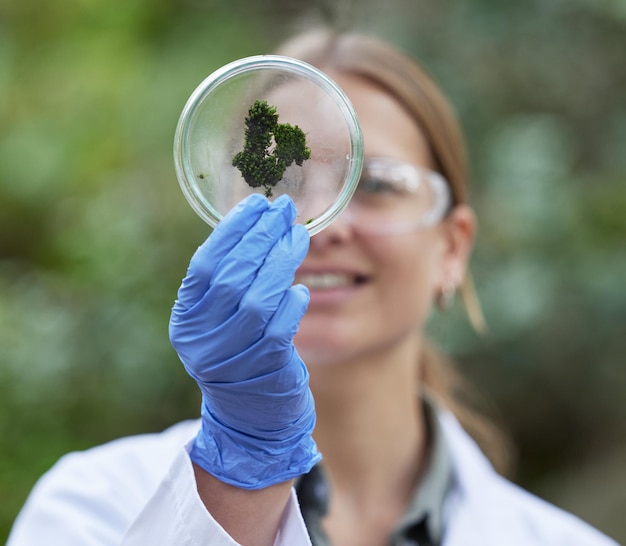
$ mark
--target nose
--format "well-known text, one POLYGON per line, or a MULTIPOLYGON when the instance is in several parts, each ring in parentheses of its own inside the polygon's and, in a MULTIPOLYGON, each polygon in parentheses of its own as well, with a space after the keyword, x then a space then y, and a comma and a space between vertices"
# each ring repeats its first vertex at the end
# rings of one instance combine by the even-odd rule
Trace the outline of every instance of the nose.
POLYGON ((341 179, 335 169, 333 164, 325 162, 315 158, 311 158, 301 167, 296 169, 299 174, 296 190, 297 194, 297 203, 299 206, 299 212, 302 218, 309 217, 317 217, 327 211, 336 200, 340 192, 340 183, 341 179))
POLYGON ((315 251, 330 246, 343 244, 351 240, 354 234, 354 228, 350 211, 348 207, 326 227, 321 231, 311 237, 310 246, 311 250, 315 251))

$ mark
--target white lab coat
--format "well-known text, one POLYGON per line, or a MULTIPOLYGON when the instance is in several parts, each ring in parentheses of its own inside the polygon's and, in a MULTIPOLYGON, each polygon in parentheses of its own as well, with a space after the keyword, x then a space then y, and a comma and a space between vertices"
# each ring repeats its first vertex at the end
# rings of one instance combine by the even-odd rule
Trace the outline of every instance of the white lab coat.
MULTIPOLYGON (((6 546, 30 546, 42 544, 49 546, 150 546, 236 546, 234 542, 205 509, 196 491, 193 471, 188 455, 188 445, 198 429, 198 422, 188 420, 161 433, 124 438, 83 452, 66 455, 37 483, 16 521, 6 546)), ((541 500, 497 475, 479 449, 450 413, 439 414, 452 456, 455 483, 444 510, 444 546, 616 546, 614 542, 580 520, 541 500)), ((276 546, 298 546, 310 544, 298 507, 294 492, 284 515, 276 546)))

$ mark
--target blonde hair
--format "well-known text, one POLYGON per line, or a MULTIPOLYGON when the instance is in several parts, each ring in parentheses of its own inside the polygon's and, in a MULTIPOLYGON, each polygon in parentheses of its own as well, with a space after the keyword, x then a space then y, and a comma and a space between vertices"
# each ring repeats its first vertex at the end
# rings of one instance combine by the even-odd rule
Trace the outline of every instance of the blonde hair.
MULTIPOLYGON (((396 98, 413 118, 426 137, 435 167, 448 181, 452 195, 452 207, 468 202, 468 166, 464 141, 460 127, 452 108, 429 74, 410 57, 382 40, 357 33, 337 34, 328 29, 315 29, 301 34, 284 43, 276 53, 293 57, 324 70, 360 76, 372 82, 396 98)), ((472 409, 465 399, 471 390, 454 367, 431 344, 427 344, 421 359, 422 382, 452 410, 463 425, 475 438, 498 470, 505 471, 507 464, 505 441, 488 420, 472 409)), ((461 292, 465 308, 471 324, 479 332, 485 331, 486 326, 471 277, 468 273, 462 283, 461 292)))

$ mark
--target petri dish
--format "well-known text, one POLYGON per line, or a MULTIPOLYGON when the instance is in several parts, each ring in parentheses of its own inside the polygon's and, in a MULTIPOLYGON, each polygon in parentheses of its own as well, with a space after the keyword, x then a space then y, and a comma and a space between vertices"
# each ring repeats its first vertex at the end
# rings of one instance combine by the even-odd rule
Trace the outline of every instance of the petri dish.
POLYGON ((312 235, 326 227, 345 209, 357 186, 363 164, 363 141, 358 119, 351 102, 335 82, 320 70, 306 63, 290 57, 275 55, 259 55, 236 60, 213 72, 193 91, 183 109, 176 128, 174 143, 174 159, 177 178, 188 203, 205 222, 214 227, 235 204, 251 193, 261 193, 272 199, 284 194, 291 195, 298 212, 296 222, 304 224, 312 235), (254 151, 256 160, 271 162, 272 169, 279 155, 274 130, 269 131, 269 145, 262 152, 252 146, 246 136, 251 110, 258 101, 274 111, 277 124, 301 131, 308 157, 290 162, 286 159, 284 170, 279 180, 255 187, 255 181, 244 175, 235 160, 237 154, 254 151))

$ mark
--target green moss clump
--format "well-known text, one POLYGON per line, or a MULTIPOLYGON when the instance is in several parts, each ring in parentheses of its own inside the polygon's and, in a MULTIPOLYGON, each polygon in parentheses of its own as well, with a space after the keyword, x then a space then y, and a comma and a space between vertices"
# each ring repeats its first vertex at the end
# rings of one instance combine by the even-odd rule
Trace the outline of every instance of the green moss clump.
POLYGON ((270 105, 265 101, 256 100, 251 106, 245 119, 245 134, 244 149, 233 156, 232 165, 238 168, 248 185, 254 188, 265 187, 265 197, 272 197, 272 189, 282 178, 287 167, 294 163, 301 167, 305 160, 310 158, 311 150, 307 147, 305 134, 299 127, 288 124, 279 124, 276 107, 270 105), (274 137, 275 147, 271 154, 269 151, 274 137))

